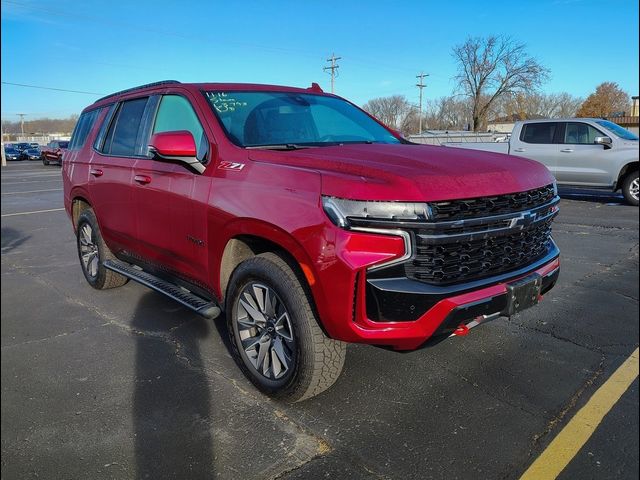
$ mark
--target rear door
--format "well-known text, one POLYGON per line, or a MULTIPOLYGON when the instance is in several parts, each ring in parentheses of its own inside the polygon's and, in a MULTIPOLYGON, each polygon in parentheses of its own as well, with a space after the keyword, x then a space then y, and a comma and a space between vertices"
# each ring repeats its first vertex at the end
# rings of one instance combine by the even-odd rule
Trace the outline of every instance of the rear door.
MULTIPOLYGON (((134 170, 134 185, 137 220, 137 236, 140 242, 140 254, 146 260, 193 283, 208 284, 207 265, 207 203, 211 182, 209 177, 187 169, 183 164, 162 162, 146 158, 137 162, 134 170)), ((210 160, 209 141, 202 126, 202 122, 187 94, 172 93, 164 95, 159 99, 157 110, 151 117, 148 138, 155 133, 182 130, 190 131, 198 148, 198 158, 205 164, 210 160)))
POLYGON ((135 220, 135 201, 133 187, 133 167, 142 154, 138 138, 142 131, 144 113, 147 107, 149 96, 128 100, 112 106, 96 140, 95 147, 96 152, 91 159, 89 182, 93 205, 97 215, 102 234, 115 250, 135 250, 136 225, 135 220))
POLYGON ((523 124, 519 138, 514 142, 512 138, 510 154, 528 158, 539 162, 545 165, 555 177, 557 169, 557 160, 560 148, 556 142, 559 134, 559 122, 533 122, 523 124))
POLYGON ((610 149, 605 149, 603 145, 594 143, 597 136, 608 136, 588 123, 576 121, 574 122, 565 122, 560 142, 560 148, 557 162, 556 177, 559 183, 587 186, 603 187, 612 185, 615 180, 607 170, 608 162, 608 156, 614 151, 610 149))

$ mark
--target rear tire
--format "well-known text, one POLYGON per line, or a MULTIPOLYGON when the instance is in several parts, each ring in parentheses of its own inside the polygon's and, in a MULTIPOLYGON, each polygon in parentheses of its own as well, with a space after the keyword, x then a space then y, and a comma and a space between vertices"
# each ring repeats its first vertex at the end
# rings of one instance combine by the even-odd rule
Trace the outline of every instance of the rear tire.
POLYGON ((321 329, 313 308, 310 294, 294 271, 282 257, 273 253, 264 253, 243 262, 233 272, 229 284, 226 306, 227 321, 234 359, 251 382, 265 394, 291 402, 298 402, 317 395, 330 387, 338 378, 343 368, 346 351, 345 343, 328 338, 321 329))
POLYGON ((84 275, 88 283, 94 288, 100 290, 113 288, 121 286, 127 283, 128 278, 105 268, 103 263, 107 260, 112 260, 116 258, 109 249, 103 239, 94 212, 90 209, 86 209, 79 216, 76 230, 77 236, 77 248, 81 266, 84 275))
POLYGON ((637 206, 639 205, 639 171, 635 170, 626 175, 622 183, 622 192, 627 202, 632 205, 637 206))

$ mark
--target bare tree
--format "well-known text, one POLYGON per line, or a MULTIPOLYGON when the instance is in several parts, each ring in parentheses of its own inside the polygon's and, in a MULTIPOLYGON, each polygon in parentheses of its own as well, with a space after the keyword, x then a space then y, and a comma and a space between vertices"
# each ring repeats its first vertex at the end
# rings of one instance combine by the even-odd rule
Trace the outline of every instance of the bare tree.
MULTIPOLYGON (((390 128, 397 130, 402 130, 407 123, 407 117, 411 115, 414 108, 410 103, 405 96, 398 95, 376 98, 369 101, 362 108, 390 128)), ((411 133, 408 129, 402 133, 411 133)))
POLYGON ((589 95, 577 112, 577 116, 582 117, 606 117, 621 113, 625 114, 630 111, 631 102, 628 93, 624 91, 614 82, 604 82, 597 87, 595 93, 589 95))
POLYGON ((447 97, 443 97, 427 102, 425 123, 428 129, 437 130, 460 130, 467 129, 471 122, 471 104, 469 99, 452 96, 447 97))
POLYGON ((508 117, 521 119, 534 118, 538 117, 547 118, 551 118, 574 117, 578 109, 582 102, 581 98, 575 97, 565 92, 548 94, 540 93, 528 93, 520 92, 514 95, 509 95, 497 100, 495 104, 495 110, 494 114, 499 117, 508 117))
MULTIPOLYGON (((79 116, 74 114, 65 119, 54 119, 46 118, 30 120, 24 122, 24 130, 25 134, 58 133, 62 133, 71 134, 79 116)), ((6 134, 20 134, 21 130, 20 121, 14 121, 3 120, 2 123, 3 132, 6 134)))
POLYGON ((458 73, 455 78, 461 91, 472 100, 472 117, 473 129, 478 132, 486 122, 487 116, 496 100, 507 95, 513 95, 519 92, 535 90, 548 76, 548 70, 527 54, 524 44, 515 41, 509 37, 501 36, 491 36, 486 38, 472 37, 468 38, 465 43, 453 48, 453 56, 458 64, 458 73))

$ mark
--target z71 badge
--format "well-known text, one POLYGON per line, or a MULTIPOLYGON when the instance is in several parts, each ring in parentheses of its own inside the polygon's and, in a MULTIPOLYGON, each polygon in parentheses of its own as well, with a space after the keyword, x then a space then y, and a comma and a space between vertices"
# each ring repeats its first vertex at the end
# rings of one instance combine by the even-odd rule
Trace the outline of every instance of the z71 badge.
POLYGON ((245 165, 244 163, 240 163, 225 161, 221 161, 218 167, 219 169, 232 170, 239 171, 243 169, 245 165))

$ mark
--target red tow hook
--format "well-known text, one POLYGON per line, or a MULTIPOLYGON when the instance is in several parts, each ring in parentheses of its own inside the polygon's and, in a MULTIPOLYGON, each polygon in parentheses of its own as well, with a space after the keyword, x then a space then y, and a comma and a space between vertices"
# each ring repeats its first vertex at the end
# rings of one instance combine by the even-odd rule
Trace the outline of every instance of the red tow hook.
POLYGON ((460 336, 464 336, 468 334, 469 330, 470 330, 468 326, 464 324, 461 324, 454 330, 453 335, 460 336))

